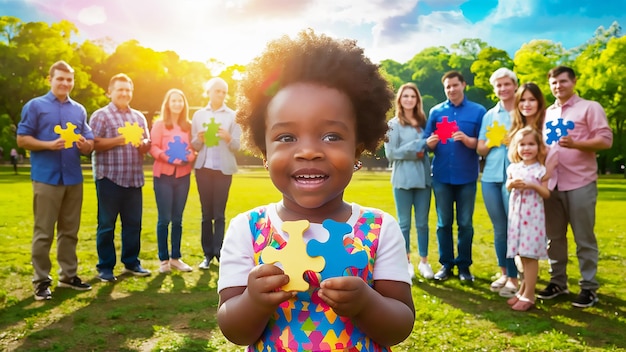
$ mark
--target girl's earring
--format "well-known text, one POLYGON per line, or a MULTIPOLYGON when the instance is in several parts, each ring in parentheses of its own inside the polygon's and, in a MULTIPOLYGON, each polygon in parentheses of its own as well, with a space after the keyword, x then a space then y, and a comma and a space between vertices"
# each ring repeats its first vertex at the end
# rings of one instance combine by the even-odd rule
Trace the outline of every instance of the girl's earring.
POLYGON ((269 165, 267 161, 268 160, 263 159, 263 165, 266 170, 269 170, 269 165))
POLYGON ((354 164, 354 170, 355 172, 361 169, 362 167, 362 162, 360 160, 356 160, 354 164))

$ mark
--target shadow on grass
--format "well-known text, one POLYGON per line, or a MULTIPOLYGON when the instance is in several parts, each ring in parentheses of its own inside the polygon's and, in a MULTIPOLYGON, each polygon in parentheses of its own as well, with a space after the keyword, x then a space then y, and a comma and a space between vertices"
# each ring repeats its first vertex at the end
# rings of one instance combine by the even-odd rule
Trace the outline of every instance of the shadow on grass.
MULTIPOLYGON (((582 309, 571 306, 571 302, 575 297, 574 293, 558 297, 551 300, 543 300, 537 299, 535 308, 527 312, 518 312, 511 310, 506 303, 506 299, 489 290, 489 280, 477 280, 471 285, 461 285, 456 278, 452 278, 442 283, 434 281, 417 283, 419 288, 443 302, 468 314, 476 315, 490 321, 504 332, 519 336, 534 336, 554 330, 566 335, 573 340, 579 341, 590 347, 603 348, 609 347, 626 348, 626 342, 623 338, 623 334, 626 329, 626 323, 623 318, 626 314, 626 302, 620 298, 599 294, 600 302, 593 307, 582 309)), ((548 283, 544 282, 538 282, 537 288, 542 288, 548 283)), ((570 287, 579 287, 573 283, 570 283, 570 287)))
POLYGON ((23 326, 25 338, 8 345, 11 351, 130 351, 157 350, 160 344, 169 348, 175 345, 177 350, 212 350, 209 339, 211 332, 218 329, 215 315, 218 299, 215 287, 217 266, 194 276, 197 280, 191 284, 185 273, 159 274, 144 278, 121 275, 116 283, 102 283, 96 279, 92 280, 93 291, 81 292, 63 288, 54 290, 52 300, 44 302, 34 302, 32 296, 0 311, 0 330, 16 329, 16 325, 27 324, 29 320, 46 321, 47 326, 23 326), (123 285, 131 289, 119 290, 118 285, 123 285), (65 311, 77 306, 81 307, 70 312, 65 311))

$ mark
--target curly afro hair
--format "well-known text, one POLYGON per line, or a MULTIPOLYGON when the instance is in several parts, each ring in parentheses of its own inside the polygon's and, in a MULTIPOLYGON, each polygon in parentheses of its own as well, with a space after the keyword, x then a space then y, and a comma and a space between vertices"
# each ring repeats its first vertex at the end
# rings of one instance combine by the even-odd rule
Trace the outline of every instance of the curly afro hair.
POLYGON ((242 128, 242 144, 258 156, 264 156, 266 151, 265 132, 265 122, 268 104, 278 90, 295 83, 312 83, 339 90, 348 96, 353 105, 357 121, 356 131, 357 143, 362 144, 367 151, 374 153, 385 137, 387 129, 386 114, 391 108, 394 95, 387 82, 380 74, 377 66, 364 56, 363 51, 354 40, 337 40, 322 34, 318 35, 309 29, 300 32, 294 40, 286 35, 269 43, 264 53, 252 61, 247 67, 245 76, 240 84, 237 105, 236 121, 242 128))

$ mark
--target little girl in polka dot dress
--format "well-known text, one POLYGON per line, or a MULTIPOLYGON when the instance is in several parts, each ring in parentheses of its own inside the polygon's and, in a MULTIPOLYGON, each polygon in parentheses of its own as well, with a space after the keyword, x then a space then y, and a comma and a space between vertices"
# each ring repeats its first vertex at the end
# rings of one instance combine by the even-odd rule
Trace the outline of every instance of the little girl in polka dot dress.
POLYGON ((507 169, 507 189, 511 192, 509 202, 507 248, 507 257, 512 258, 518 255, 521 259, 524 275, 524 279, 516 296, 509 299, 507 303, 516 311, 526 311, 532 308, 535 302, 535 289, 538 273, 538 259, 547 259, 547 244, 545 228, 544 198, 548 198, 550 194, 547 184, 546 169, 544 165, 546 153, 546 149, 540 133, 528 125, 516 133, 509 148, 509 158, 512 163, 507 169))

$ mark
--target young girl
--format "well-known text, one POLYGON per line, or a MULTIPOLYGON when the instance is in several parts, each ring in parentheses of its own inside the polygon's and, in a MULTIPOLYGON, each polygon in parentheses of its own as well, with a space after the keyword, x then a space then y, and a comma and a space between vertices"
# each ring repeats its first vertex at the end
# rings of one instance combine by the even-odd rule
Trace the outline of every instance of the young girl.
POLYGON ((224 335, 235 344, 248 345, 248 351, 290 351, 311 350, 388 351, 390 346, 402 341, 412 332, 414 313, 404 242, 399 226, 392 216, 379 210, 345 202, 342 194, 360 164, 358 158, 363 151, 375 151, 384 137, 387 129, 385 114, 389 109, 393 95, 375 65, 363 56, 363 51, 351 40, 340 41, 306 30, 293 39, 285 36, 269 44, 266 51, 248 66, 245 78, 240 87, 237 121, 243 129, 243 144, 262 156, 272 182, 283 195, 282 201, 259 207, 235 217, 230 223, 222 249, 218 285, 219 296, 218 323, 224 335), (303 234, 304 241, 327 241, 330 235, 320 224, 326 219, 349 224, 352 231, 344 237, 344 242, 358 244, 367 254, 367 263, 363 269, 351 270, 351 275, 328 278, 320 282, 313 271, 306 272, 309 289, 303 292, 281 290, 292 279, 279 266, 262 263, 261 250, 277 242, 289 242, 291 237, 280 229, 286 221, 309 220, 310 226, 303 234))
POLYGON ((538 273, 538 259, 547 259, 547 246, 545 228, 544 199, 549 197, 550 193, 546 182, 542 181, 546 173, 545 163, 546 150, 541 133, 527 125, 516 133, 509 148, 509 158, 512 163, 507 169, 507 188, 511 193, 509 201, 507 257, 512 258, 519 254, 521 260, 524 274, 524 278, 517 295, 507 301, 513 310, 526 311, 534 306, 535 298, 535 289, 538 273))
MULTIPOLYGON (((406 83, 399 88, 396 99, 396 116, 389 121, 388 139, 384 145, 387 158, 392 164, 391 180, 399 225, 402 231, 406 244, 406 254, 410 256, 410 238, 412 214, 414 209, 417 234, 418 250, 420 258, 418 269, 421 276, 427 279, 431 279, 435 276, 427 259, 429 232, 428 221, 431 197, 431 186, 430 163, 428 154, 425 150, 426 140, 423 136, 423 132, 426 122, 426 118, 423 110, 422 99, 417 86, 413 83, 406 83)), ((415 276, 413 264, 409 261, 409 272, 412 278, 415 276)))
POLYGON ((180 250, 182 231, 182 218, 189 191, 191 167, 192 163, 195 159, 195 154, 190 144, 190 135, 191 127, 188 117, 188 105, 187 100, 183 92, 177 89, 171 89, 166 93, 161 110, 161 119, 155 122, 151 131, 152 141, 150 153, 155 160, 153 165, 154 187, 157 208, 158 212, 157 233, 158 255, 161 262, 159 272, 164 273, 170 272, 172 268, 186 272, 193 269, 181 260, 182 255, 180 250), (179 151, 186 155, 171 156, 171 146, 175 146, 177 142, 182 147, 179 151), (171 222, 171 253, 168 247, 168 229, 171 222))

